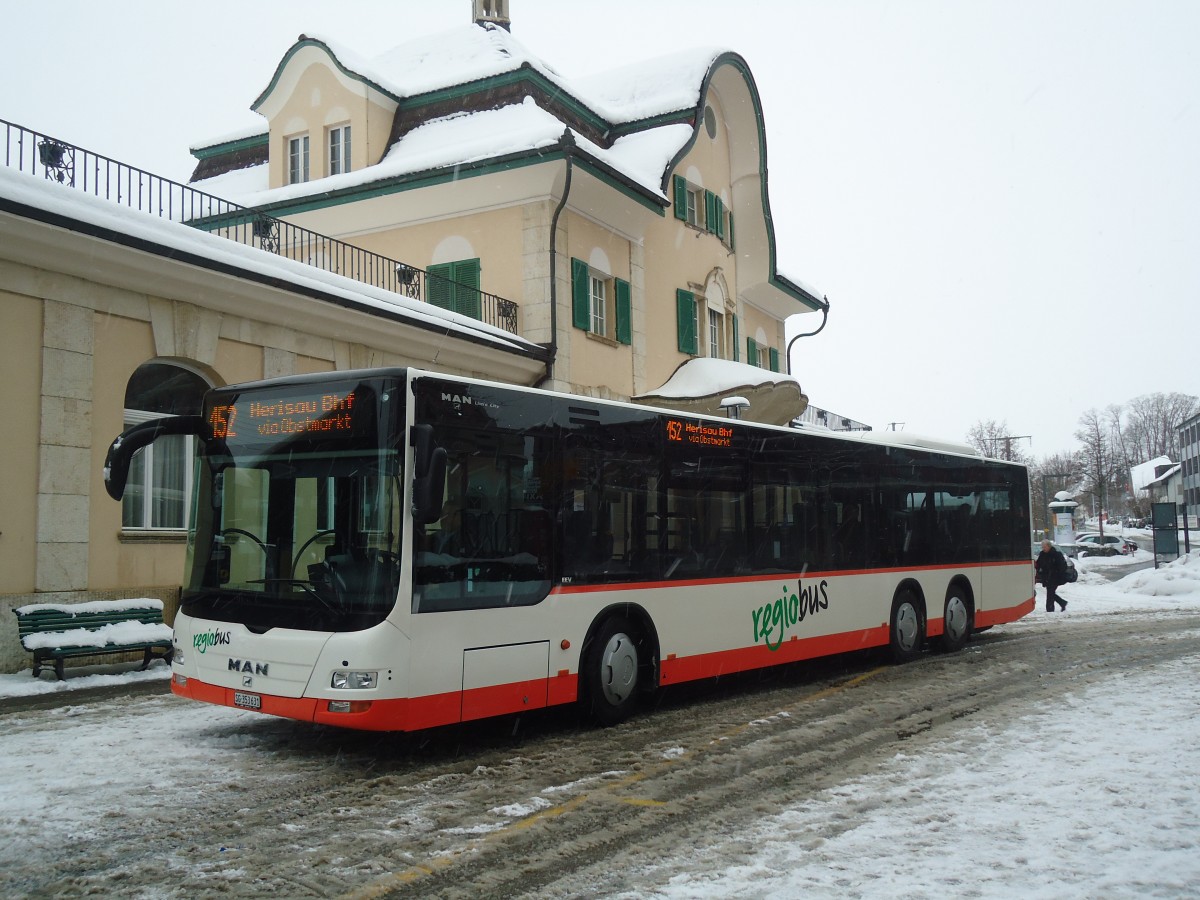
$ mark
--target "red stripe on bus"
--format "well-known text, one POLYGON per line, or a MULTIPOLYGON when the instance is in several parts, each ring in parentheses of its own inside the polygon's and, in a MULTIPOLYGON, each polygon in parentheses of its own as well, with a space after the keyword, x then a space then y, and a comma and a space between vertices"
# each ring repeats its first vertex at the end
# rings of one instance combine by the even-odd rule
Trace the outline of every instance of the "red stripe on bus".
MULTIPOLYGON (((556 677, 411 698, 374 700, 364 712, 329 712, 329 698, 289 698, 251 691, 261 699, 261 709, 252 711, 296 720, 378 731, 415 731, 475 719, 574 702, 578 695, 578 676, 562 671, 556 677)), ((234 705, 235 689, 222 687, 191 679, 181 686, 173 677, 171 684, 172 692, 187 699, 234 708, 245 708, 234 705)))
POLYGON ((1032 597, 1015 607, 993 610, 977 611, 975 617, 975 624, 977 628, 986 627, 1013 622, 1032 612, 1035 605, 1035 598, 1032 597))
POLYGON ((878 627, 826 636, 783 641, 774 650, 763 644, 729 650, 663 660, 661 666, 660 683, 666 685, 790 663, 830 655, 887 645, 889 641, 889 627, 885 624, 878 627))

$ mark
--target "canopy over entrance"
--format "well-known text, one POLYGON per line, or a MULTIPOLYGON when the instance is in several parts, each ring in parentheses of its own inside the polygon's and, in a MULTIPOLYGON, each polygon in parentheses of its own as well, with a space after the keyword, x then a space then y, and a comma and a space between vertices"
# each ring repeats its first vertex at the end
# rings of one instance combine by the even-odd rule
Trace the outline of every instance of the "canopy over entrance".
POLYGON ((683 363, 662 386, 652 391, 632 397, 633 402, 676 409, 684 412, 723 416, 727 414, 721 403, 728 398, 743 398, 749 402, 749 407, 741 409, 740 419, 785 426, 803 413, 808 404, 808 397, 802 392, 799 382, 789 375, 769 371, 742 363, 712 358, 694 358, 683 363))

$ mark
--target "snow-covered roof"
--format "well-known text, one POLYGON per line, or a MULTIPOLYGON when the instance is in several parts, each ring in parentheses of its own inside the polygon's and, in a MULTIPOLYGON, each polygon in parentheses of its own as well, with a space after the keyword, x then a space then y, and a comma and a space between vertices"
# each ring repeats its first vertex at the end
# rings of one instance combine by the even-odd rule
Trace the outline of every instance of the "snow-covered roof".
MULTIPOLYGON (((493 110, 451 115, 425 123, 398 139, 378 165, 322 179, 315 189, 315 181, 269 189, 268 166, 264 164, 236 170, 194 183, 197 188, 239 204, 254 207, 305 197, 316 191, 337 191, 425 171, 471 164, 515 153, 558 145, 568 127, 528 96, 522 102, 493 110)), ((660 185, 663 170, 692 134, 690 126, 674 123, 621 137, 606 150, 572 129, 572 139, 581 150, 665 201, 660 185)))
POLYGON ((1130 474, 1132 488, 1136 492, 1144 489, 1152 483, 1158 480, 1155 475, 1156 470, 1163 466, 1171 466, 1173 461, 1167 456, 1161 455, 1146 462, 1131 467, 1130 474))
MULTIPOLYGON (((529 68, 590 112, 604 130, 696 108, 705 76, 725 50, 714 47, 685 50, 577 80, 567 79, 500 27, 470 25, 406 42, 370 61, 324 36, 305 35, 281 63, 271 83, 255 103, 256 108, 272 90, 293 51, 314 41, 324 46, 340 67, 401 100, 529 68)), ((667 166, 692 136, 691 124, 674 124, 638 130, 617 139, 610 148, 603 147, 527 96, 524 101, 498 109, 460 113, 426 122, 396 141, 380 163, 356 172, 268 190, 267 166, 263 164, 197 181, 196 186, 227 199, 258 205, 353 187, 403 175, 466 164, 556 145, 568 129, 580 151, 611 168, 647 192, 666 202, 661 186, 667 166)), ((254 137, 244 128, 192 146, 193 151, 254 137)))
POLYGON ((1151 480, 1142 485, 1140 489, 1146 489, 1152 486, 1165 483, 1182 470, 1182 463, 1174 465, 1157 478, 1151 480))

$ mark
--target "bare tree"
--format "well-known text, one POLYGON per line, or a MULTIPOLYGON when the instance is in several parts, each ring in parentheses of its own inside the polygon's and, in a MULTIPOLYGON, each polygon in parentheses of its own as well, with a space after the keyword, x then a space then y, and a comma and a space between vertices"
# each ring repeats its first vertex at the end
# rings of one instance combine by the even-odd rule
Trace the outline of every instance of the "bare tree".
POLYGON ((1178 427, 1181 422, 1200 411, 1200 397, 1179 393, 1155 393, 1137 397, 1126 404, 1126 431, 1131 452, 1136 464, 1162 456, 1166 456, 1175 461, 1179 461, 1180 451, 1178 427))
POLYGON ((966 439, 969 444, 985 456, 1021 462, 1027 462, 1027 456, 1021 449, 1017 437, 1012 435, 1006 421, 982 420, 976 422, 969 431, 966 439))
POLYGON ((1075 433, 1075 438, 1081 442, 1080 458, 1084 483, 1084 491, 1093 495, 1100 511, 1107 509, 1110 496, 1114 489, 1123 493, 1123 487, 1117 477, 1120 467, 1118 463, 1118 452, 1114 445, 1111 419, 1093 408, 1082 415, 1079 421, 1080 427, 1075 433))

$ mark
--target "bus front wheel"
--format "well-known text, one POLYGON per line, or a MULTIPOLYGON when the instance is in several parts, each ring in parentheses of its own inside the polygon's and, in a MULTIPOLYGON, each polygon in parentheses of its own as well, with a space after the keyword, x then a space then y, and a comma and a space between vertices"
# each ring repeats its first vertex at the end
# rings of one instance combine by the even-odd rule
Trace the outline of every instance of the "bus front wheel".
POLYGON ((923 620, 916 595, 910 590, 905 590, 897 595, 893 603, 890 624, 890 649, 893 660, 898 663, 904 663, 915 659, 921 652, 924 641, 924 631, 923 620))
POLYGON ((584 706, 591 718, 604 725, 612 725, 621 722, 632 713, 637 697, 639 669, 639 649, 634 630, 625 619, 614 617, 604 622, 594 635, 584 654, 582 669, 584 706))

